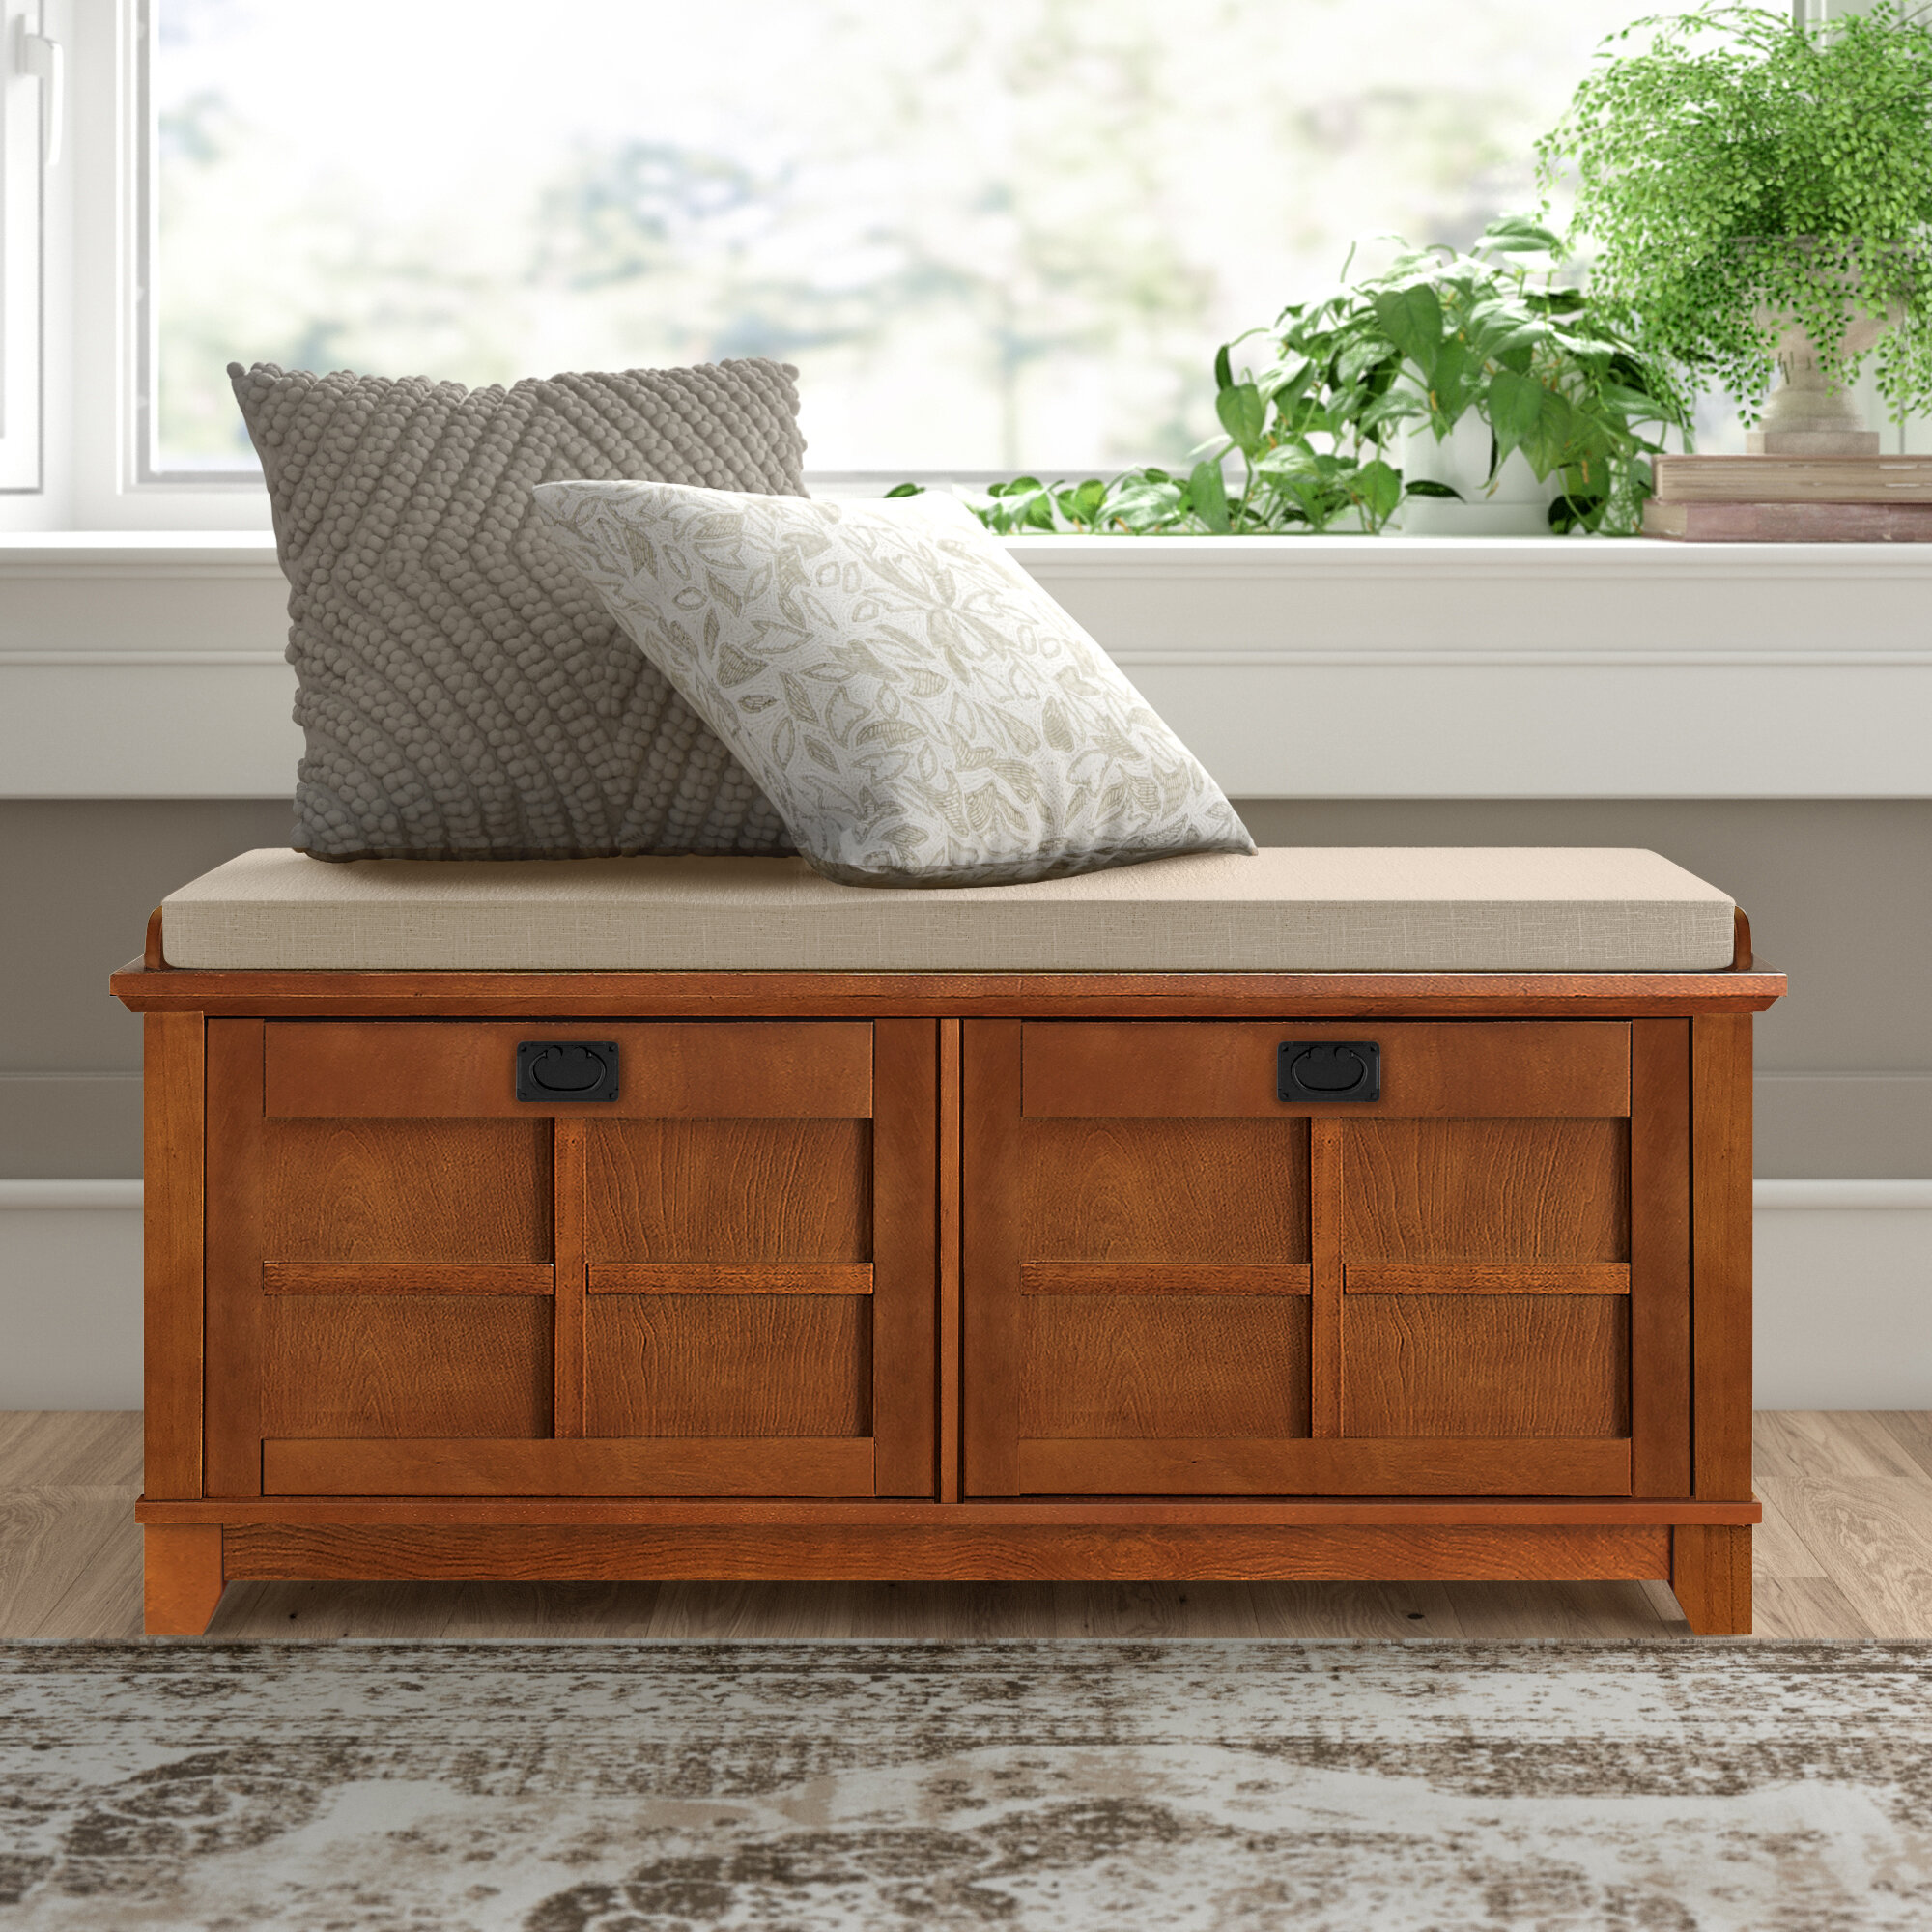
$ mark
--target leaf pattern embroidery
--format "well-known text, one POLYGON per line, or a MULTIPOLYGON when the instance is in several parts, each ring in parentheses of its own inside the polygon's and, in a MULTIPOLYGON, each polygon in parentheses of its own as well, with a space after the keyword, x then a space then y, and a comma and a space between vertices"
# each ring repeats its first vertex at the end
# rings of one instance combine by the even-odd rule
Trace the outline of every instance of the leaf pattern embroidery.
POLYGON ((1189 851, 1252 852, 1254 843, 1218 786, 1099 647, 986 533, 913 499, 890 504, 746 496, 655 483, 562 481, 536 488, 549 534, 633 638, 764 788, 803 853, 826 875, 850 884, 941 886, 1021 882, 1189 851))

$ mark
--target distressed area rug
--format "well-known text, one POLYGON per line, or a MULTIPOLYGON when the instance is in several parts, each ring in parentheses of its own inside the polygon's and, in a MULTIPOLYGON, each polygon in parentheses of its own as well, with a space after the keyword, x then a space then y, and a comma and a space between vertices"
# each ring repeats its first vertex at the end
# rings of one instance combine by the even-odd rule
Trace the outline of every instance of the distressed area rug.
POLYGON ((1478 1927, 1779 1932, 1932 1926, 1932 1647, 1899 1644, 1192 1642, 11 1645, 0 1654, 0 1924, 53 1928, 353 1928, 353 1932, 682 1932, 682 1928, 1013 1928, 1450 1932, 1478 1927))

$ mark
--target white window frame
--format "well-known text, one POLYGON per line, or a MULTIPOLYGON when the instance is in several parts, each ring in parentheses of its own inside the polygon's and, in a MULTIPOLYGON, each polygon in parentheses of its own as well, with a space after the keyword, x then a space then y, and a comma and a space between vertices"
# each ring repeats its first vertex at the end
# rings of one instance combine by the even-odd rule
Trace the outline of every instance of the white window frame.
MULTIPOLYGON (((267 530, 271 518, 260 476, 162 469, 156 464, 152 434, 157 342, 154 306, 156 213, 149 190, 156 162, 156 128, 145 56, 156 0, 0 0, 0 529, 154 532, 267 530), (49 82, 20 71, 16 38, 24 29, 57 43, 66 56, 63 153, 51 167, 41 155, 49 82)), ((873 494, 898 480, 980 485, 1005 472, 956 469, 937 472, 808 471, 808 483, 819 494, 873 494)), ((1833 14, 1864 11, 1870 0, 1793 0, 1794 12, 1833 14)))

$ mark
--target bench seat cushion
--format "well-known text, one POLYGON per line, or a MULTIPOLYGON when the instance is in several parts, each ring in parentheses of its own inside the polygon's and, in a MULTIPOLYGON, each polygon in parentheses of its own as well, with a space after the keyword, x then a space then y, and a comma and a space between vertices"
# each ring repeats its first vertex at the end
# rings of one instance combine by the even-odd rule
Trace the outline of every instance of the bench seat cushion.
POLYGON ((1034 884, 942 891, 860 889, 827 882, 798 859, 637 858, 566 862, 320 862, 284 849, 247 852, 171 895, 163 906, 163 951, 170 966, 208 969, 325 970, 1016 972, 1686 972, 1723 969, 1733 958, 1733 900, 1659 855, 1636 849, 1269 848, 1253 855, 1196 855, 1034 884))

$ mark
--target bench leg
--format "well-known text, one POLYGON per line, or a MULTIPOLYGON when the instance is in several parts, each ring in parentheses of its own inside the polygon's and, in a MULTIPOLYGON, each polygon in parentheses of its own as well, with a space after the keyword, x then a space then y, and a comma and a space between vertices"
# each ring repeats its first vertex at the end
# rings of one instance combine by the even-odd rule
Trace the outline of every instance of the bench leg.
POLYGON ((199 1635, 205 1633, 219 1603, 224 1588, 223 1531, 218 1526, 182 1525, 144 1527, 144 1630, 148 1635, 199 1635))
POLYGON ((1697 1524, 1673 1527, 1670 1583, 1692 1633, 1702 1636, 1749 1635, 1752 1628, 1750 1526, 1747 1525, 1697 1524))

